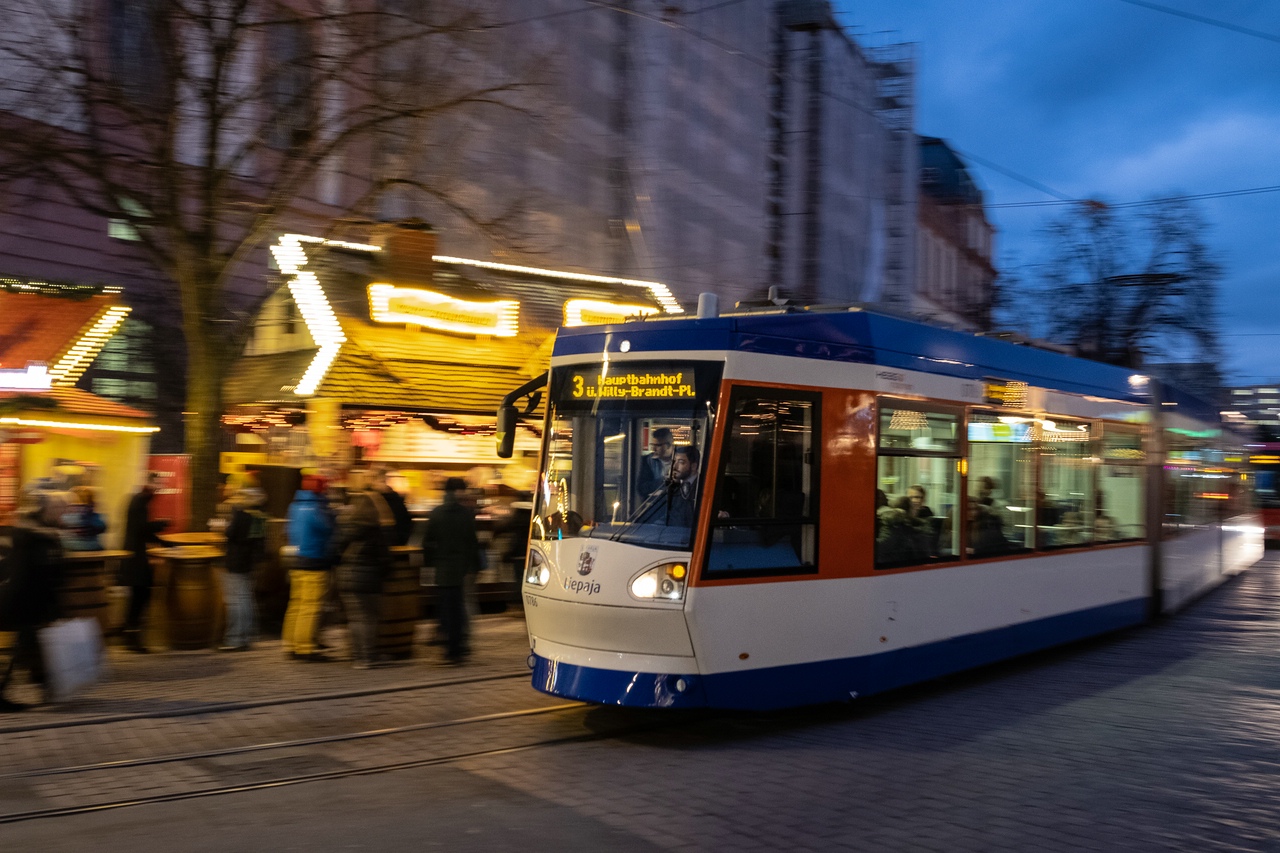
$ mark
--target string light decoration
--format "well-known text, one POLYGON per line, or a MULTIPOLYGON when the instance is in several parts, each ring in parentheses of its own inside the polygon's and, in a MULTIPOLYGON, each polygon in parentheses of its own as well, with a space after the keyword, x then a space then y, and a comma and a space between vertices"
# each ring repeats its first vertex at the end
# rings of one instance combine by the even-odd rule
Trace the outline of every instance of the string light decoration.
POLYGON ((48 371, 52 387, 69 387, 74 385, 110 339, 130 312, 132 308, 122 305, 109 305, 98 312, 83 335, 55 359, 54 364, 48 371))
POLYGON ((654 299, 666 313, 677 314, 684 313, 684 309, 678 303, 667 286, 661 282, 620 278, 551 270, 445 256, 432 256, 435 262, 532 275, 560 278, 585 282, 640 287, 648 290, 654 299))
POLYGON ((1001 404, 1003 408, 1018 409, 1026 408, 1028 399, 1028 383, 1009 379, 1004 386, 1004 395, 1001 404))
POLYGON ((926 415, 920 411, 898 409, 893 412, 890 421, 889 429, 897 431, 908 431, 929 429, 926 415))

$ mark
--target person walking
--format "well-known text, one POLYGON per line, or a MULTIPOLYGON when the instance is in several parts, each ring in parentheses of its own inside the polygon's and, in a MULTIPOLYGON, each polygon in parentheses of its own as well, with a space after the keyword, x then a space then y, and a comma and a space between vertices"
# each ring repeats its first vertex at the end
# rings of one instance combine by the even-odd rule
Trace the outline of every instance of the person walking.
POLYGON ((308 475, 303 482, 288 510, 287 523, 288 542, 297 549, 294 566, 289 570, 290 596, 283 623, 282 646, 291 659, 313 662, 330 661, 319 649, 318 636, 323 604, 328 589, 331 560, 331 541, 334 531, 334 518, 325 494, 327 485, 323 478, 308 475))
POLYGON ((265 551, 266 516, 261 510, 267 495, 259 488, 248 486, 239 490, 230 501, 230 516, 225 529, 226 545, 224 589, 227 622, 223 645, 219 646, 220 651, 249 651, 256 632, 256 610, 253 585, 253 570, 265 551))
POLYGON ((62 582, 63 556, 60 527, 66 503, 58 494, 33 492, 24 497, 12 533, 12 547, 7 562, 8 580, 0 615, 4 628, 16 634, 14 646, 0 683, 0 714, 25 710, 26 705, 6 698, 5 693, 18 666, 26 667, 34 684, 45 685, 45 672, 37 632, 40 627, 55 620, 59 614, 57 592, 62 582))
POLYGON ((120 571, 121 584, 130 588, 130 596, 123 631, 126 649, 138 653, 150 652, 142 640, 142 623, 152 595, 153 573, 147 549, 152 544, 164 544, 157 534, 169 525, 165 520, 151 520, 149 516, 150 505, 155 495, 158 473, 149 472, 144 483, 131 498, 127 507, 124 549, 131 554, 122 561, 120 571))
POLYGON ((347 615, 354 665, 355 669, 368 669, 377 663, 377 641, 383 582, 391 570, 392 560, 389 544, 396 532, 389 508, 377 505, 384 500, 375 488, 353 496, 341 523, 339 533, 340 557, 336 573, 337 587, 347 615))
POLYGON ((477 573, 481 567, 480 549, 474 514, 461 499, 467 485, 462 478, 453 477, 446 480, 444 501, 429 514, 423 541, 424 565, 435 567, 436 601, 440 633, 444 636, 447 662, 456 665, 464 663, 469 651, 466 644, 466 615, 464 595, 464 583, 467 576, 477 573))

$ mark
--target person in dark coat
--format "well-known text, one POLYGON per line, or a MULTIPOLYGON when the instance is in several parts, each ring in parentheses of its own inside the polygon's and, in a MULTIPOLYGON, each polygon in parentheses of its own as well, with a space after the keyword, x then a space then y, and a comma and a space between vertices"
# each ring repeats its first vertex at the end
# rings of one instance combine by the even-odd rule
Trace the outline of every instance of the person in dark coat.
POLYGON ((354 495, 339 528, 338 539, 340 558, 336 573, 337 587, 347 613, 354 666, 358 669, 368 669, 376 663, 377 642, 383 583, 391 569, 392 559, 388 544, 394 533, 390 511, 378 506, 383 499, 377 490, 370 490, 354 495))
POLYGON ((20 711, 27 706, 5 698, 4 694, 18 665, 27 668, 33 683, 44 684, 44 670, 37 630, 59 617, 58 590, 61 585, 64 566, 60 532, 61 518, 66 508, 65 500, 56 494, 35 492, 25 497, 12 533, 12 545, 7 564, 9 578, 4 604, 4 628, 16 634, 14 648, 0 682, 0 713, 20 711))
POLYGON ((423 539, 424 564, 435 568, 439 629, 445 640, 447 660, 454 665, 463 663, 469 651, 466 647, 466 616, 464 598, 464 582, 467 576, 477 573, 481 567, 481 558, 474 514, 461 499, 466 486, 464 479, 454 477, 446 480, 444 502, 430 512, 423 539))
POLYGON ((164 544, 156 535, 168 526, 168 521, 149 519, 149 508, 156 491, 158 475, 150 471, 144 484, 131 498, 127 508, 124 549, 132 553, 121 562, 121 584, 130 588, 130 597, 123 631, 126 648, 136 653, 145 653, 149 651, 141 640, 142 621, 151 599, 153 574, 147 550, 151 544, 164 544))
POLYGON ((224 534, 226 538, 224 592, 227 620, 224 642, 219 651, 248 651, 256 631, 256 610, 253 588, 253 570, 265 551, 265 534, 266 518, 260 508, 265 504, 266 496, 260 488, 250 486, 239 490, 230 501, 230 515, 224 534))

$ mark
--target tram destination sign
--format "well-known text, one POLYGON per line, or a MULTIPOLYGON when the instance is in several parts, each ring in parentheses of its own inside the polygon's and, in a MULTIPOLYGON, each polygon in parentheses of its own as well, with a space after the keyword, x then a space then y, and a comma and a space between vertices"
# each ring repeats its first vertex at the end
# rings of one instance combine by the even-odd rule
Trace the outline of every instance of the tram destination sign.
POLYGON ((657 368, 632 368, 622 365, 609 367, 570 368, 561 392, 561 400, 596 400, 601 399, 644 400, 694 399, 697 395, 694 369, 686 365, 657 368))

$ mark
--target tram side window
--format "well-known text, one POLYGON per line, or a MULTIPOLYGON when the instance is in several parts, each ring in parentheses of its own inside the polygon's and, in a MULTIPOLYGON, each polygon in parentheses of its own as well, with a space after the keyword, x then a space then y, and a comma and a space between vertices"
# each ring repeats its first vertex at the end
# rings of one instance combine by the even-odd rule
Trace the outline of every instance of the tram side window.
POLYGON ((1057 548, 1087 545, 1093 540, 1096 496, 1094 492, 1091 433, 1090 424, 1064 421, 1051 417, 1037 420, 1036 426, 1040 440, 1040 457, 1041 467, 1036 516, 1040 548, 1057 548))
POLYGON ((1146 457, 1140 431, 1107 425, 1103 426, 1102 463, 1099 473, 1097 494, 1094 507, 1094 537, 1097 542, 1120 541, 1145 538, 1145 479, 1144 474, 1146 457))
POLYGON ((1028 551, 1035 546, 1035 454, 1032 442, 1034 419, 1029 416, 975 412, 970 415, 968 430, 969 450, 968 554, 976 558, 1028 551))
POLYGON ((875 563, 877 570, 953 559, 958 555, 959 529, 954 520, 959 508, 958 440, 959 418, 958 414, 899 407, 886 400, 880 408, 875 506, 875 563))
POLYGON ((819 395, 793 391, 739 387, 732 394, 714 504, 707 571, 717 575, 816 571, 818 497, 819 395))
POLYGON ((1213 448, 1209 441, 1198 436, 1186 435, 1183 431, 1170 429, 1166 433, 1167 453, 1164 466, 1165 475, 1163 537, 1169 538, 1216 523, 1221 512, 1219 478, 1211 462, 1213 448))

